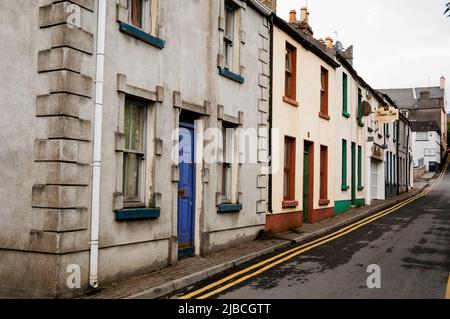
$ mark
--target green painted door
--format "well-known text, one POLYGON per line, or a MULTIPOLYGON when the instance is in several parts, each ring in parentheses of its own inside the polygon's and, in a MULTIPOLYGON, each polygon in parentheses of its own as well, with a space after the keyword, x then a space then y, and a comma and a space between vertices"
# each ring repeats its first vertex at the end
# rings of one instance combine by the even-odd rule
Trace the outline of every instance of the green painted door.
POLYGON ((304 151, 304 159, 303 180, 303 216, 304 222, 307 222, 308 216, 308 195, 309 175, 309 156, 308 151, 304 151))
POLYGON ((356 144, 354 143, 352 143, 351 148, 351 201, 352 205, 356 205, 356 144))

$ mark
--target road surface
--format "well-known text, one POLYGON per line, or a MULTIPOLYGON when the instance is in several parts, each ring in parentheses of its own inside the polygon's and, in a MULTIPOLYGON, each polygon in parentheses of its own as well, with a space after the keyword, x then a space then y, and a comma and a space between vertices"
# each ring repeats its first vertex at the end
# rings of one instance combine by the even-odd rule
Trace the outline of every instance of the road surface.
POLYGON ((279 256, 280 252, 215 277, 178 294, 174 297, 191 298, 258 299, 361 298, 445 298, 448 290, 450 269, 450 172, 447 171, 439 182, 435 182, 431 190, 394 211, 387 211, 376 218, 349 227, 348 231, 342 231, 311 244, 305 244, 279 256), (369 285, 381 287, 369 288, 367 282, 370 275, 369 285))

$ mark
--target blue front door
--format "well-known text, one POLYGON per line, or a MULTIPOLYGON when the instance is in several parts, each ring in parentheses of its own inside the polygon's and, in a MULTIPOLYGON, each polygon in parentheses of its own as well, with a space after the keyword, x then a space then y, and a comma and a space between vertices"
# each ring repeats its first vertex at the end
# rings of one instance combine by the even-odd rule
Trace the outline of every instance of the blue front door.
POLYGON ((194 218, 195 182, 194 145, 194 129, 193 125, 185 123, 180 123, 179 146, 179 161, 180 159, 179 168, 178 203, 178 240, 179 256, 193 256, 195 251, 194 244, 194 218))

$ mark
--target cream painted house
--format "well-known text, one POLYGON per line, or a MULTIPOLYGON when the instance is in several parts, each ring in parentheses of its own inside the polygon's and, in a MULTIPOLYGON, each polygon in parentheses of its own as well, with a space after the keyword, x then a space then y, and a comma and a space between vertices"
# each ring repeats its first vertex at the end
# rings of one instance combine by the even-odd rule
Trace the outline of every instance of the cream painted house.
POLYGON ((334 131, 336 123, 340 119, 334 102, 337 97, 335 88, 336 68, 340 65, 334 60, 333 52, 312 37, 305 35, 304 30, 309 30, 306 9, 302 9, 302 22, 298 21, 295 13, 291 12, 290 24, 273 15, 273 69, 271 140, 272 169, 269 212, 266 218, 266 230, 270 232, 280 231, 301 226, 303 222, 313 223, 333 216, 334 208, 335 152, 335 142, 334 131))
POLYGON ((374 111, 383 104, 383 100, 376 91, 371 88, 357 73, 352 65, 353 58, 352 53, 354 48, 350 47, 336 54, 337 59, 341 65, 337 71, 338 100, 340 121, 335 133, 336 143, 336 154, 335 207, 335 214, 347 212, 353 206, 363 206, 370 203, 374 199, 384 199, 384 153, 383 126, 375 122, 374 111), (368 110, 362 110, 365 106, 368 110))

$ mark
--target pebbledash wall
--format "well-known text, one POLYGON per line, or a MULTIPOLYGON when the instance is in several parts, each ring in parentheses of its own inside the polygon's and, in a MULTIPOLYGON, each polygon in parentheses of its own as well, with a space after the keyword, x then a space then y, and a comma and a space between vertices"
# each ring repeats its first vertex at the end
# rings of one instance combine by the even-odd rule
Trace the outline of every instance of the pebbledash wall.
MULTIPOLYGON (((157 19, 151 37, 128 25, 127 0, 107 1, 107 18, 103 123, 99 253, 99 284, 173 264, 179 259, 177 235, 179 166, 172 153, 178 154, 178 135, 174 133, 179 126, 181 118, 195 119, 195 209, 193 226, 195 254, 206 255, 256 237, 265 228, 267 201, 267 181, 266 170, 268 142, 267 123, 269 92, 269 11, 256 2, 235 0, 233 4, 241 17, 236 42, 239 48, 236 72, 226 72, 223 63, 224 1, 192 2, 156 1, 157 19), (144 198, 156 214, 145 220, 127 220, 123 205, 122 172, 124 145, 124 110, 126 97, 137 98, 146 104, 147 111, 144 198), (205 147, 201 136, 209 127, 222 129, 223 125, 255 130, 257 142, 246 147, 257 154, 255 161, 233 164, 233 197, 231 205, 222 211, 219 190, 221 164, 202 161, 202 153, 205 147)), ((93 122, 97 0, 58 1, 42 0, 31 5, 25 0, 1 1, 0 17, 6 27, 1 52, 4 62, 1 74, 3 110, 14 117, 2 117, 0 146, 3 166, 0 172, 2 208, 0 212, 0 297, 69 297, 88 290, 93 122), (81 269, 81 289, 70 290, 66 285, 68 265, 79 265, 81 269), (81 28, 66 24, 72 13, 66 6, 76 4, 81 16, 81 28)))

